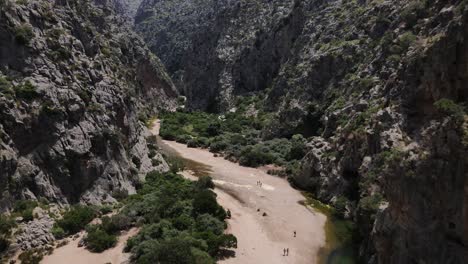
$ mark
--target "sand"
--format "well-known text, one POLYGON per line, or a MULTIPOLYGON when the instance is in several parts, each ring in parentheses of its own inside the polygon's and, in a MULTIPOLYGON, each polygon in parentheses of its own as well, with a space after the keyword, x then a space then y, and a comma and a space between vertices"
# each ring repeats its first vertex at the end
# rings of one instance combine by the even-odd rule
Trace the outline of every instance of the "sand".
MULTIPOLYGON (((234 234, 238 240, 238 247, 235 251, 235 257, 223 260, 218 263, 249 264, 269 263, 268 264, 282 263, 307 264, 316 263, 318 251, 325 243, 324 225, 327 217, 304 206, 299 203, 305 199, 300 192, 292 188, 285 179, 269 175, 260 169, 248 168, 226 160, 221 157, 216 157, 207 150, 190 148, 178 143, 170 141, 162 141, 162 143, 176 151, 184 158, 211 166, 212 174, 216 187, 215 191, 218 195, 219 204, 232 212, 232 217, 228 222, 229 226, 227 232, 234 234), (283 248, 289 248, 289 256, 283 256, 283 248), (261 187, 257 185, 257 181, 263 182, 261 187), (293 236, 293 231, 297 231, 297 237, 293 236)), ((157 135, 159 131, 159 125, 157 121, 152 130, 153 134, 157 135)), ((189 173, 185 171, 184 176, 194 178, 189 173)))
POLYGON ((123 232, 119 238, 118 243, 115 247, 107 250, 101 253, 93 253, 85 249, 85 247, 78 247, 78 244, 81 238, 85 235, 84 231, 80 233, 80 237, 74 240, 70 240, 68 244, 62 247, 55 249, 51 255, 45 256, 41 263, 48 264, 106 264, 104 263, 120 264, 129 260, 130 254, 123 252, 126 242, 129 238, 137 234, 138 230, 137 228, 133 228, 128 231, 123 232))

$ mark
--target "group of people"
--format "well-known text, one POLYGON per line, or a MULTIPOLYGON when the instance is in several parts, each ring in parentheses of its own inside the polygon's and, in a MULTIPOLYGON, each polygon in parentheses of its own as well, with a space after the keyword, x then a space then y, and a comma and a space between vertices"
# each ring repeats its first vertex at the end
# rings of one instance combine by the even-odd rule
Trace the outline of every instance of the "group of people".
MULTIPOLYGON (((289 248, 284 248, 283 251, 283 256, 289 256, 289 248)), ((293 236, 296 237, 296 231, 293 231, 293 236)))
POLYGON ((257 181, 257 186, 262 187, 262 182, 261 181, 257 181))

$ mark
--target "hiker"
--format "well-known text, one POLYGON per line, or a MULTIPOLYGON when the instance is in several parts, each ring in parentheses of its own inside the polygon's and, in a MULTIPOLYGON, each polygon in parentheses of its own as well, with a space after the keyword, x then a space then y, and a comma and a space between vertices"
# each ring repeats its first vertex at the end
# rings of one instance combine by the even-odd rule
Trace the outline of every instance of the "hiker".
POLYGON ((286 254, 286 249, 284 247, 283 252, 283 256, 287 255, 286 254))
POLYGON ((296 237, 296 231, 294 231, 294 237, 296 237))
POLYGON ((287 248, 286 251, 286 256, 290 255, 289 254, 289 248, 287 248))

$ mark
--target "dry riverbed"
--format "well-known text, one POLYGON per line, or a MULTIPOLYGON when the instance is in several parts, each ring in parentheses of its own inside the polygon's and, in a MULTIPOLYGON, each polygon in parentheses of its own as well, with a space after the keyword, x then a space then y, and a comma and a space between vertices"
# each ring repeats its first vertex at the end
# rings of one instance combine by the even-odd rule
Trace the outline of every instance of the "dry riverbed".
MULTIPOLYGON (((250 264, 267 263, 271 264, 280 263, 308 264, 317 263, 318 250, 325 245, 324 225, 326 221, 326 216, 307 208, 299 203, 305 199, 300 192, 292 188, 285 179, 269 175, 260 169, 248 168, 226 160, 221 157, 216 157, 207 150, 190 148, 182 144, 170 141, 161 141, 165 149, 169 148, 176 152, 181 157, 199 163, 209 165, 211 175, 214 179, 219 202, 222 206, 232 212, 232 217, 228 222, 229 226, 227 231, 235 235, 238 239, 238 246, 235 257, 221 261, 221 263, 235 263, 250 264), (283 248, 289 248, 289 256, 283 256, 283 248), (257 181, 263 182, 261 187, 257 185, 257 181), (293 231, 297 231, 297 237, 293 236, 293 231)), ((151 133, 158 135, 160 124, 156 121, 151 133)), ((193 173, 184 172, 185 177, 194 177, 193 173)))
MULTIPOLYGON (((190 148, 178 143, 169 141, 160 141, 162 147, 189 161, 189 167, 195 171, 185 171, 181 174, 195 181, 197 174, 210 174, 214 179, 219 203, 225 208, 231 210, 232 216, 228 221, 228 233, 234 234, 238 239, 238 247, 235 251, 235 257, 225 259, 219 262, 230 264, 256 264, 260 263, 279 264, 289 263, 294 264, 306 264, 317 263, 318 250, 325 245, 325 236, 324 227, 326 220, 326 216, 302 205, 304 198, 299 191, 293 189, 285 179, 269 175, 264 170, 244 167, 214 155, 207 150, 190 148), (283 248, 289 248, 289 256, 283 256, 283 248), (293 236, 293 231, 297 231, 297 237, 293 236), (257 185, 257 181, 262 182, 261 186, 257 185)), ((97 264, 106 263, 119 264, 128 261, 130 255, 122 252, 127 240, 139 231, 135 228, 120 235, 117 246, 102 253, 93 253, 88 251, 83 247, 78 247, 79 240, 84 236, 84 232, 80 233, 80 237, 71 241, 65 246, 55 249, 52 255, 46 256, 41 263, 50 264, 79 264, 84 263, 97 264)), ((159 135, 159 122, 156 121, 151 131, 155 135, 159 135)))

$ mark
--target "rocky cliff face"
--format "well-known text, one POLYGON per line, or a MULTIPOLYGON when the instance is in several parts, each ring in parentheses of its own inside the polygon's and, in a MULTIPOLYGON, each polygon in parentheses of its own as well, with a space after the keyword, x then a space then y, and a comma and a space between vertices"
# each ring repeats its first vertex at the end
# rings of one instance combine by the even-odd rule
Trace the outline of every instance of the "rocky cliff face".
POLYGON ((174 109, 177 94, 171 81, 159 59, 152 55, 139 38, 125 27, 123 20, 117 17, 111 7, 111 2, 99 0, 93 1, 16 1, 0 1, 0 166, 1 208, 8 208, 14 199, 34 199, 42 196, 52 201, 61 203, 113 201, 112 193, 124 191, 131 193, 146 172, 153 169, 165 169, 166 165, 159 154, 152 158, 161 162, 152 162, 148 154, 145 128, 140 121, 159 109, 174 109))
POLYGON ((297 1, 166 1, 144 0, 136 17, 136 28, 167 66, 179 89, 187 95, 191 107, 212 110, 230 109, 234 96, 255 92, 263 93, 266 98, 261 109, 274 113, 274 117, 264 130, 264 137, 289 136, 297 132, 310 136, 310 151, 303 161, 301 171, 292 178, 297 185, 314 193, 319 199, 334 204, 344 217, 353 218, 358 224, 362 238, 359 252, 362 259, 369 263, 463 263, 467 257, 468 230, 467 115, 463 106, 468 100, 466 85, 468 80, 467 31, 468 14, 466 1, 321 1, 317 0, 297 1))
POLYGON ((142 1, 143 0, 112 0, 114 9, 118 14, 124 18, 129 22, 130 22, 130 25, 133 25, 135 16, 136 16, 137 11, 142 1))

